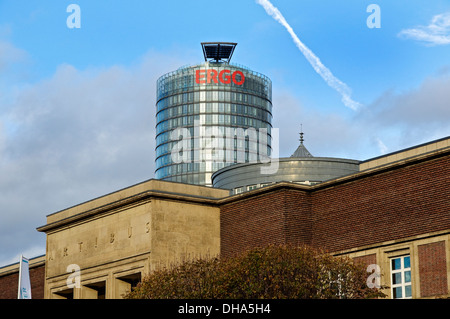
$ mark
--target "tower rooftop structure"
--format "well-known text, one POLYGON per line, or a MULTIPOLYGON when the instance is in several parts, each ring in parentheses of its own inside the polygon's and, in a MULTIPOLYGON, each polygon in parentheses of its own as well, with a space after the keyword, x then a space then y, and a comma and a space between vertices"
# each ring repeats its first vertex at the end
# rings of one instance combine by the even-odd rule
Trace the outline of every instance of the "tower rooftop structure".
POLYGON ((157 80, 156 119, 156 140, 155 177, 162 180, 192 184, 212 186, 211 176, 217 170, 234 164, 258 161, 261 154, 271 155, 272 103, 272 92, 271 81, 267 76, 243 66, 229 63, 236 46, 234 42, 201 42, 205 61, 199 64, 182 67, 163 75, 157 80), (218 151, 218 145, 223 145, 226 149, 218 151), (259 140, 263 133, 267 136, 264 140, 259 140), (254 138, 252 132, 259 131, 254 138))
POLYGON ((229 63, 237 43, 227 42, 203 42, 201 43, 205 60, 206 62, 209 59, 214 62, 225 62, 229 63))

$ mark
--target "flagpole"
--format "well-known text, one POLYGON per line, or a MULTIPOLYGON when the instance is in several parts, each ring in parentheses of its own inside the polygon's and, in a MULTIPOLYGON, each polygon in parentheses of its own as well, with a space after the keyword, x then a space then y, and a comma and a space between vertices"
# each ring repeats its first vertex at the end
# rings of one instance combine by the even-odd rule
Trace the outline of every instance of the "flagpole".
POLYGON ((21 294, 21 287, 22 269, 23 259, 23 255, 21 255, 20 258, 19 268, 19 272, 18 289, 18 295, 17 299, 22 299, 20 298, 21 294))
POLYGON ((18 291, 18 299, 30 299, 32 298, 31 291, 31 284, 29 270, 29 259, 24 257, 25 256, 21 255, 21 259, 19 265, 19 270, 18 291))

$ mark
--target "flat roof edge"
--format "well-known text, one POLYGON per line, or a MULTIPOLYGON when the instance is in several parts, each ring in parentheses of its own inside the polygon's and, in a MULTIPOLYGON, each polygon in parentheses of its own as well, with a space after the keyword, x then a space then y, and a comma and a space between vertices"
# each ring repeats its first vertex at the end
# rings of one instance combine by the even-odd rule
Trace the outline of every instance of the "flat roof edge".
MULTIPOLYGON (((5 265, 0 267, 0 277, 3 276, 13 273, 18 272, 19 270, 19 266, 20 262, 19 261, 14 263, 5 265)), ((30 258, 29 259, 29 269, 34 268, 45 264, 46 256, 45 254, 37 256, 30 258)))
POLYGON ((445 137, 427 142, 396 151, 382 155, 371 158, 366 160, 360 161, 360 165, 368 162, 373 161, 386 157, 405 152, 419 148, 436 143, 438 143, 446 140, 450 140, 450 136, 446 136, 448 137, 445 137))
MULTIPOLYGON (((147 191, 124 198, 99 206, 59 219, 36 228, 40 232, 47 232, 59 227, 63 227, 68 224, 77 222, 109 211, 113 211, 125 206, 133 204, 140 201, 149 200, 153 198, 165 198, 171 200, 182 200, 190 202, 194 202, 206 205, 216 205, 216 201, 221 198, 201 196, 197 195, 168 192, 157 190, 147 190, 147 191)), ((228 195, 229 191, 224 189, 216 189, 222 191, 228 195)))

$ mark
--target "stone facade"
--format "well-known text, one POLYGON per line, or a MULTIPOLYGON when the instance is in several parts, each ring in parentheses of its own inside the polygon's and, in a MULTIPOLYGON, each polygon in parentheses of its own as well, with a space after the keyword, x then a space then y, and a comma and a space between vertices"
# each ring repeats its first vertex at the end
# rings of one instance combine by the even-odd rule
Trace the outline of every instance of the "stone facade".
POLYGON ((228 192, 220 189, 154 180, 145 182, 56 213, 48 216, 46 225, 38 228, 47 234, 47 241, 45 298, 119 298, 144 276, 157 267, 169 266, 187 258, 217 256, 220 251, 220 209, 214 200, 226 196, 228 192))

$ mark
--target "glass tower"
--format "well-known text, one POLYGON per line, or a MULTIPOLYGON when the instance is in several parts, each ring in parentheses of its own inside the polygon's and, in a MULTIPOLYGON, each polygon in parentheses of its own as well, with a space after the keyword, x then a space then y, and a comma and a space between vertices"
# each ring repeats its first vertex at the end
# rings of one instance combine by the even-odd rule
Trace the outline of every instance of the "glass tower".
POLYGON ((156 163, 155 178, 165 180, 193 184, 211 186, 211 175, 217 170, 235 163, 256 162, 271 155, 272 106, 271 97, 271 82, 268 77, 244 67, 229 62, 236 43, 217 43, 202 43, 205 59, 204 63, 193 66, 183 67, 162 76, 157 80, 156 125, 156 163))

